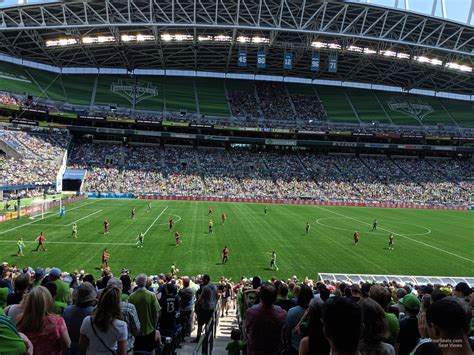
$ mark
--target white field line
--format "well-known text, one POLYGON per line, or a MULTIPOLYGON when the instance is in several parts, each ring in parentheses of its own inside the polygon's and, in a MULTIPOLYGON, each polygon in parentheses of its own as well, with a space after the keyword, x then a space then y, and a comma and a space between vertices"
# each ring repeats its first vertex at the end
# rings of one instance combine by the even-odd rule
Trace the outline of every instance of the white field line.
MULTIPOLYGON (((14 227, 7 230, 3 231, 0 232, 0 235, 7 233, 20 228, 42 221, 48 218, 50 218, 56 215, 56 213, 54 213, 49 216, 45 217, 41 219, 37 219, 31 222, 26 223, 19 226, 14 227)), ((94 201, 89 203, 74 207, 70 209, 67 210, 70 211, 95 203, 98 201, 94 201)))
POLYGON ((144 233, 145 236, 148 232, 153 226, 156 222, 164 213, 168 208, 168 206, 166 206, 163 210, 155 219, 144 233))
MULTIPOLYGON (((77 245, 75 244, 94 245, 135 245, 135 243, 122 243, 102 242, 89 242, 69 241, 46 241, 45 244, 70 244, 77 245)), ((16 240, 0 240, 0 243, 15 243, 18 241, 16 240)), ((34 240, 30 241, 26 241, 25 243, 33 243, 36 241, 34 240)))
MULTIPOLYGON (((380 229, 393 234, 407 239, 414 242, 425 246, 439 251, 473 263, 474 263, 474 260, 470 259, 454 253, 437 247, 421 241, 414 239, 402 234, 383 228, 378 228, 380 229)), ((315 207, 325 211, 338 215, 342 217, 350 219, 367 225, 370 226, 373 224, 366 222, 365 222, 359 219, 348 216, 316 205, 313 206, 315 207)))
POLYGON ((87 218, 103 211, 102 209, 100 210, 98 210, 79 219, 73 222, 66 225, 67 226, 72 226, 73 224, 78 222, 87 218))

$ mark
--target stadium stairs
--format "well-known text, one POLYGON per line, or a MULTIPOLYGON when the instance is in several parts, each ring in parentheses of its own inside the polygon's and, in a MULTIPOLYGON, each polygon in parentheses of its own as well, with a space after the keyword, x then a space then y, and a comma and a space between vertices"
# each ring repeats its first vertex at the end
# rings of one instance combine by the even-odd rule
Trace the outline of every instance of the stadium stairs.
MULTIPOLYGON (((227 354, 226 348, 227 344, 231 341, 230 336, 233 327, 238 327, 238 320, 236 314, 236 310, 232 307, 230 308, 228 316, 222 317, 219 318, 219 324, 217 328, 216 338, 214 340, 214 344, 212 352, 213 355, 223 355, 227 354)), ((196 343, 192 343, 192 341, 196 336, 196 326, 190 337, 186 337, 184 342, 181 345, 181 349, 176 350, 178 355, 192 355, 194 350, 196 346, 196 343)))

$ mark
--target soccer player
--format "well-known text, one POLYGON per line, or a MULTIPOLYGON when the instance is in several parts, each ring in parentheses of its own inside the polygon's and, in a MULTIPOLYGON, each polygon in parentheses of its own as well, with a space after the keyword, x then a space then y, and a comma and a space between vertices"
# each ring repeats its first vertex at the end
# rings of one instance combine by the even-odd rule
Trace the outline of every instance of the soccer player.
POLYGON ((210 205, 208 211, 208 215, 212 215, 213 213, 213 209, 210 205))
POLYGON ((179 271, 178 267, 177 269, 175 263, 172 263, 171 268, 171 272, 172 276, 174 276, 178 273, 176 272, 180 272, 179 271))
POLYGON ((40 233, 36 239, 37 243, 38 241, 37 249, 36 247, 35 251, 38 251, 40 247, 43 251, 47 251, 47 250, 44 245, 46 239, 43 232, 40 232, 40 233))
POLYGON ((377 227, 377 221, 378 220, 374 219, 372 230, 372 231, 376 231, 377 227))
POLYGON ((264 208, 264 214, 267 215, 268 208, 266 205, 264 208))
POLYGON ((276 260, 277 256, 275 251, 274 250, 271 254, 270 268, 273 270, 274 270, 278 271, 279 269, 276 264, 276 260))
POLYGON ((148 212, 151 212, 151 206, 152 206, 150 201, 149 203, 148 201, 148 212))
POLYGON ((310 234, 309 233, 311 227, 308 221, 306 224, 306 229, 305 227, 306 231, 306 234, 310 234))
POLYGON ((143 248, 144 242, 144 235, 145 237, 144 233, 140 233, 137 237, 136 240, 138 241, 136 242, 137 248, 143 248))
POLYGON ((389 237, 388 249, 390 250, 394 250, 394 236, 392 232, 389 237))
POLYGON ((223 212, 221 216, 222 221, 222 225, 224 225, 227 218, 225 212, 223 212))
POLYGON ((357 245, 359 241, 359 232, 357 231, 355 231, 353 236, 355 245, 357 245))
POLYGON ((109 219, 105 219, 103 223, 104 225, 104 235, 110 234, 109 233, 109 228, 110 224, 108 220, 109 219))
POLYGON ((180 239, 180 234, 177 230, 175 233, 175 236, 176 246, 178 246, 182 244, 182 241, 180 239))
POLYGON ((228 259, 228 256, 229 250, 227 246, 225 246, 222 252, 222 264, 223 264, 227 263, 228 259))
POLYGON ((60 218, 64 218, 65 216, 65 208, 63 205, 60 209, 60 218))
POLYGON ((103 268, 108 268, 109 266, 108 262, 110 255, 107 248, 105 248, 102 253, 102 257, 101 270, 105 269, 103 268))
POLYGON ((72 227, 72 238, 77 239, 77 235, 78 229, 77 225, 74 221, 74 223, 72 227))
POLYGON ((211 220, 209 220, 208 230, 208 234, 213 234, 213 221, 211 220))
POLYGON ((132 208, 131 213, 131 219, 134 220, 135 219, 136 209, 134 208, 132 208))
POLYGON ((23 248, 25 248, 25 244, 22 237, 20 237, 20 238, 17 242, 18 251, 17 252, 17 256, 24 256, 23 252, 23 248))
POLYGON ((169 231, 171 231, 174 225, 174 222, 172 218, 170 218, 168 222, 169 227, 169 231))

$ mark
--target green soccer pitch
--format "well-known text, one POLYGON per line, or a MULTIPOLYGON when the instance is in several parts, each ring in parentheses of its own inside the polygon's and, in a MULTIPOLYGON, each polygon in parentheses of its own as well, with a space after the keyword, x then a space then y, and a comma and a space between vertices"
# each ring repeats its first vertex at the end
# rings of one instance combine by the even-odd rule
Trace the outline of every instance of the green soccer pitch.
POLYGON ((10 221, 0 225, 0 260, 23 267, 27 266, 58 267, 65 271, 85 270, 99 276, 102 250, 108 248, 111 256, 109 261, 112 272, 118 274, 122 267, 128 267, 133 275, 143 271, 149 274, 167 273, 173 261, 183 275, 210 274, 214 279, 223 275, 236 280, 243 276, 259 275, 265 278, 273 276, 284 278, 292 276, 316 278, 318 272, 442 276, 474 276, 474 211, 452 211, 283 205, 268 204, 268 215, 264 215, 264 204, 169 201, 153 201, 150 213, 147 200, 124 200, 88 199, 66 206, 66 218, 60 218, 56 209, 41 218, 10 221), (35 239, 41 230, 45 233, 47 252, 33 251, 36 247, 35 239), (25 257, 17 257, 16 241, 21 235, 26 243, 25 257), (213 206, 214 234, 208 234, 208 207, 213 206), (275 249, 279 271, 270 270, 270 254, 275 249), (221 253, 224 246, 230 249, 228 263, 221 266, 221 253), (144 248, 136 248, 135 239, 140 232, 145 233, 144 248), (395 234, 395 250, 388 250, 388 239, 390 232, 395 234), (110 234, 103 235, 103 222, 106 217, 110 222, 110 234), (75 221, 78 226, 78 239, 71 239, 72 225, 75 221), (174 231, 179 231, 183 242, 180 246, 175 246, 174 231), (173 232, 169 232, 167 222, 172 217, 176 222, 173 232), (359 245, 354 245, 353 234, 356 229, 360 234, 359 245), (226 224, 221 226, 221 214, 224 210, 227 216, 226 224), (377 231, 371 231, 374 218, 378 221, 377 231), (131 210, 136 207, 136 220, 131 220, 131 210), (305 233, 306 221, 311 225, 309 233, 305 233))

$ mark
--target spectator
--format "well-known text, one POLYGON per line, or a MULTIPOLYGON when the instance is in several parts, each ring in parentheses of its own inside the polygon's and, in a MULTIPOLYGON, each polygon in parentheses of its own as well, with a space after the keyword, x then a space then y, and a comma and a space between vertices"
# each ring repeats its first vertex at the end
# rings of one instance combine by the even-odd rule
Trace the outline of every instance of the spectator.
POLYGON ((387 335, 388 331, 388 323, 383 309, 377 302, 370 298, 368 298, 361 301, 360 305, 361 307, 363 323, 363 331, 359 349, 362 355, 395 355, 395 348, 390 344, 383 342, 387 335))
POLYGON ((10 318, 6 316, 0 315, 0 354, 22 354, 33 355, 33 345, 25 335, 21 333, 19 333, 15 325, 10 318))
POLYGON ((290 309, 287 316, 286 325, 286 337, 289 342, 290 346, 290 354, 298 354, 299 344, 302 338, 300 334, 296 334, 294 330, 300 321, 314 296, 312 290, 307 286, 303 284, 300 289, 297 299, 297 306, 290 309))
POLYGON ((33 287, 40 286, 42 283, 43 279, 45 276, 45 272, 43 268, 39 267, 38 266, 35 270, 33 283, 33 287))
POLYGON ((161 309, 159 324, 160 334, 171 336, 174 334, 176 327, 176 314, 179 310, 180 301, 179 296, 176 295, 176 291, 175 286, 171 283, 167 283, 164 292, 161 297, 159 301, 161 309))
POLYGON ((284 330, 287 313, 278 306, 274 306, 277 296, 277 292, 273 285, 267 284, 260 288, 260 303, 248 309, 246 313, 245 322, 245 326, 247 338, 247 355, 260 354, 278 354, 282 351, 284 343, 284 330))
POLYGON ((407 294, 401 301, 405 308, 405 317, 400 320, 400 331, 396 343, 397 355, 409 355, 416 345, 420 337, 418 329, 418 322, 416 317, 420 309, 420 300, 413 294, 407 294))
POLYGON ((322 309, 324 304, 322 298, 318 299, 315 298, 311 300, 308 310, 309 322, 307 325, 307 329, 305 332, 306 336, 300 341, 299 350, 299 355, 329 355, 330 351, 330 346, 328 341, 324 335, 323 328, 323 324, 321 320, 322 314, 322 309))
POLYGON ((386 288, 380 285, 373 285, 369 291, 369 298, 371 298, 375 301, 381 306, 384 311, 387 322, 389 331, 388 336, 385 340, 390 344, 394 346, 400 330, 398 318, 392 313, 387 312, 389 304, 391 300, 391 296, 390 291, 386 288))
POLYGON ((197 312, 198 327, 197 332, 197 337, 194 342, 198 342, 201 335, 203 326, 208 324, 207 323, 211 320, 213 316, 217 301, 217 290, 216 286, 210 283, 211 280, 209 275, 205 274, 202 278, 202 286, 200 291, 200 295, 197 301, 197 304, 199 308, 197 312))
MULTIPOLYGON (((121 307, 123 318, 127 325, 127 353, 133 353, 134 346, 135 340, 135 336, 138 336, 140 333, 140 324, 135 306, 127 301, 123 301, 123 297, 121 297, 121 307)), ((121 279, 113 277, 108 280, 107 287, 117 287, 121 291, 123 286, 121 279)))
POLYGON ((189 277, 183 277, 182 282, 183 280, 183 287, 179 290, 178 294, 180 298, 180 315, 184 321, 185 325, 185 334, 190 336, 192 329, 193 310, 195 299, 194 290, 190 286, 190 281, 189 277))
POLYGON ((414 351, 414 355, 431 355, 436 354, 443 355, 448 354, 469 355, 473 353, 468 338, 468 333, 470 329, 470 311, 466 305, 456 297, 447 297, 436 302, 426 311, 426 328, 431 340, 431 341, 421 343, 414 351))
POLYGON ((22 274, 21 274, 15 278, 13 283, 14 287, 14 292, 7 295, 7 305, 19 304, 23 298, 25 294, 25 293, 30 285, 30 276, 28 273, 24 273, 22 274))
POLYGON ((240 355, 241 351, 245 351, 246 347, 246 343, 245 342, 241 340, 242 336, 241 330, 238 328, 234 328, 231 332, 231 342, 227 344, 226 349, 228 351, 227 355, 240 355))
POLYGON ((69 349, 71 341, 63 318, 53 314, 53 299, 49 291, 45 287, 39 286, 30 291, 27 295, 24 301, 24 311, 19 318, 17 326, 19 331, 24 333, 32 343, 35 350, 35 355, 61 355, 62 351, 69 349))
POLYGON ((335 296, 329 299, 325 304, 323 308, 322 317, 323 327, 325 336, 329 342, 332 355, 359 355, 358 347, 362 332, 362 317, 360 305, 344 297, 335 296))
POLYGON ((398 288, 395 293, 394 296, 394 301, 397 302, 393 305, 391 306, 398 309, 399 318, 401 318, 403 317, 405 313, 405 309, 402 303, 401 304, 401 299, 403 299, 403 297, 407 295, 407 291, 403 288, 398 288))
POLYGON ((49 282, 52 282, 56 284, 57 288, 56 302, 57 301, 66 304, 70 304, 70 296, 71 292, 69 287, 68 284, 61 279, 61 270, 58 268, 52 268, 49 273, 49 277, 48 278, 49 282))
POLYGON ((53 313, 57 314, 58 315, 62 315, 64 311, 68 304, 57 301, 57 287, 55 283, 51 282, 47 282, 43 287, 47 288, 51 295, 53 299, 53 313))
POLYGON ((289 290, 287 285, 282 283, 278 288, 278 300, 276 303, 277 306, 279 306, 287 312, 288 312, 290 308, 294 307, 296 304, 293 303, 288 297, 289 290))
POLYGON ((146 289, 147 278, 146 274, 139 274, 136 279, 137 289, 129 296, 129 302, 135 306, 140 324, 140 331, 139 335, 135 337, 134 351, 144 351, 151 352, 154 350, 155 340, 155 330, 158 320, 158 316, 160 308, 156 295, 146 289))
POLYGON ((469 306, 471 302, 471 298, 472 290, 466 282, 461 282, 456 285, 454 290, 453 295, 463 300, 469 306))
POLYGON ((95 307, 97 297, 97 293, 94 287, 88 282, 83 282, 75 291, 73 295, 74 304, 67 306, 62 315, 65 321, 71 341, 71 346, 68 352, 64 352, 63 355, 79 355, 79 349, 80 329, 84 318, 91 315, 95 307))
POLYGON ((351 298, 354 302, 358 302, 360 301, 362 296, 360 286, 357 284, 352 284, 350 288, 351 294, 351 298))
POLYGON ((91 316, 86 316, 83 321, 80 330, 79 348, 81 352, 89 354, 108 354, 127 355, 127 325, 123 320, 120 297, 120 290, 116 287, 111 286, 104 289, 101 293, 98 302, 97 307, 91 316))

